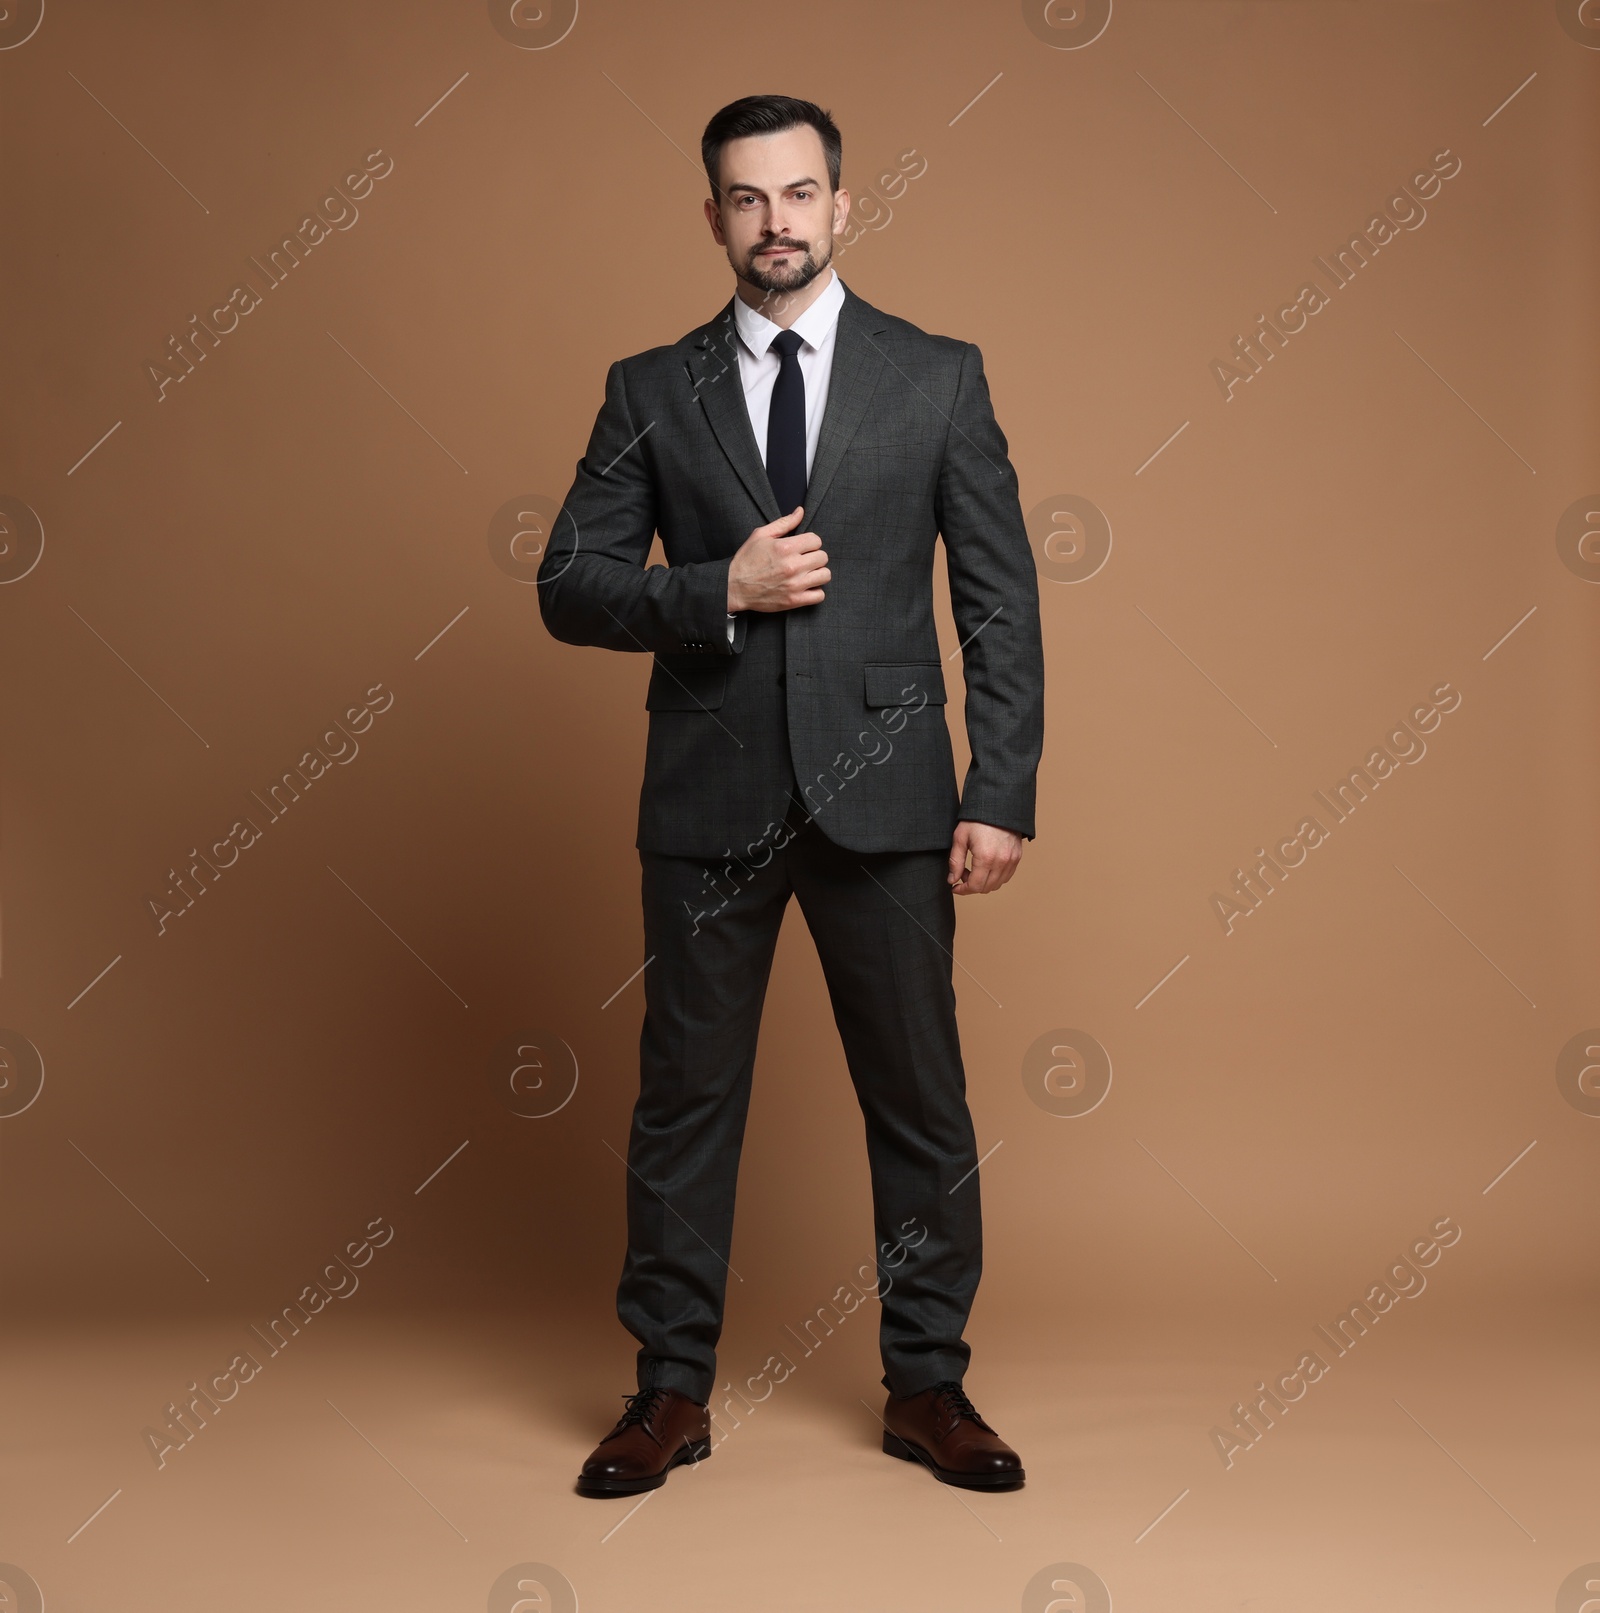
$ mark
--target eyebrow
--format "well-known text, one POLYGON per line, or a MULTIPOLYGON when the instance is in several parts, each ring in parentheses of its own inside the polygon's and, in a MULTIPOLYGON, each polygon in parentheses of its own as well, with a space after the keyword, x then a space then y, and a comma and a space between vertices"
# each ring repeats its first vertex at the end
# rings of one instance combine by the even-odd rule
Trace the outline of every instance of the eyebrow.
MULTIPOLYGON (((820 189, 820 182, 814 178, 805 177, 788 181, 781 189, 787 190, 807 186, 820 189)), ((737 191, 745 191, 762 194, 761 188, 749 182, 734 182, 724 187, 726 193, 731 194, 737 191)))

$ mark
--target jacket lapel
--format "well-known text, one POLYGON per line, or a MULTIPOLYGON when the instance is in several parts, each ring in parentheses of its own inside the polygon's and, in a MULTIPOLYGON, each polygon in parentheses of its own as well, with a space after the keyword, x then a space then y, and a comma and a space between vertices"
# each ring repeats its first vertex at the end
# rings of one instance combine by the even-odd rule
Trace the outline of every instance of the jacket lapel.
POLYGON ((807 489, 805 525, 810 529, 845 452, 863 420, 885 363, 885 354, 876 336, 886 323, 877 310, 848 291, 840 307, 827 402, 807 489))
POLYGON ((738 340, 731 299, 719 316, 696 333, 688 365, 690 377, 706 418, 735 471, 768 522, 778 519, 779 512, 749 420, 737 359, 738 340))
MULTIPOLYGON (((806 494, 806 526, 810 526, 848 446, 862 422, 884 366, 885 355, 875 336, 886 327, 881 313, 847 289, 839 314, 826 408, 806 494)), ((720 314, 692 336, 688 373, 708 422, 729 461, 768 523, 780 515, 751 426, 738 369, 738 341, 731 298, 720 314)))

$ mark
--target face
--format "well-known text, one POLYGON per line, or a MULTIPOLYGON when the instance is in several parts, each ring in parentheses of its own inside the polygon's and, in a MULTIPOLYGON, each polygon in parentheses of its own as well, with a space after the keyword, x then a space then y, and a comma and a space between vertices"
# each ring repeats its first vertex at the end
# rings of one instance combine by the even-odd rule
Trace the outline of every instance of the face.
POLYGON ((833 236, 843 230, 849 207, 848 191, 831 192, 821 137, 811 126, 804 125, 775 134, 748 137, 729 142, 721 153, 722 205, 709 198, 704 207, 715 240, 725 248, 732 268, 741 281, 769 296, 802 291, 829 265, 833 254, 833 236))

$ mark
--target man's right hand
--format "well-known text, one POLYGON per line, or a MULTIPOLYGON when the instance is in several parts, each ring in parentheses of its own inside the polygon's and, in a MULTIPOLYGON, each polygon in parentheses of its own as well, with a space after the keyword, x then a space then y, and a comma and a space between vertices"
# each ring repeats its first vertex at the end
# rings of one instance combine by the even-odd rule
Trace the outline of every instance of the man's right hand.
POLYGON ((727 608, 729 614, 744 610, 778 612, 821 602, 825 597, 822 585, 832 579, 820 538, 816 533, 793 531, 805 514, 801 505, 795 511, 753 531, 733 556, 729 570, 727 608))

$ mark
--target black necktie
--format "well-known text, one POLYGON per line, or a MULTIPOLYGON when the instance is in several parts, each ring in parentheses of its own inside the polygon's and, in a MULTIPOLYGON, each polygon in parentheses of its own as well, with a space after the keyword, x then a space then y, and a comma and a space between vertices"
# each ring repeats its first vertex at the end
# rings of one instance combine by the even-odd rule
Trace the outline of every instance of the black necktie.
POLYGON ((778 351, 782 364, 771 395, 767 436, 766 471, 781 514, 787 515, 803 502, 807 485, 805 396, 804 381, 797 355, 803 338, 789 329, 774 336, 771 346, 778 351))

